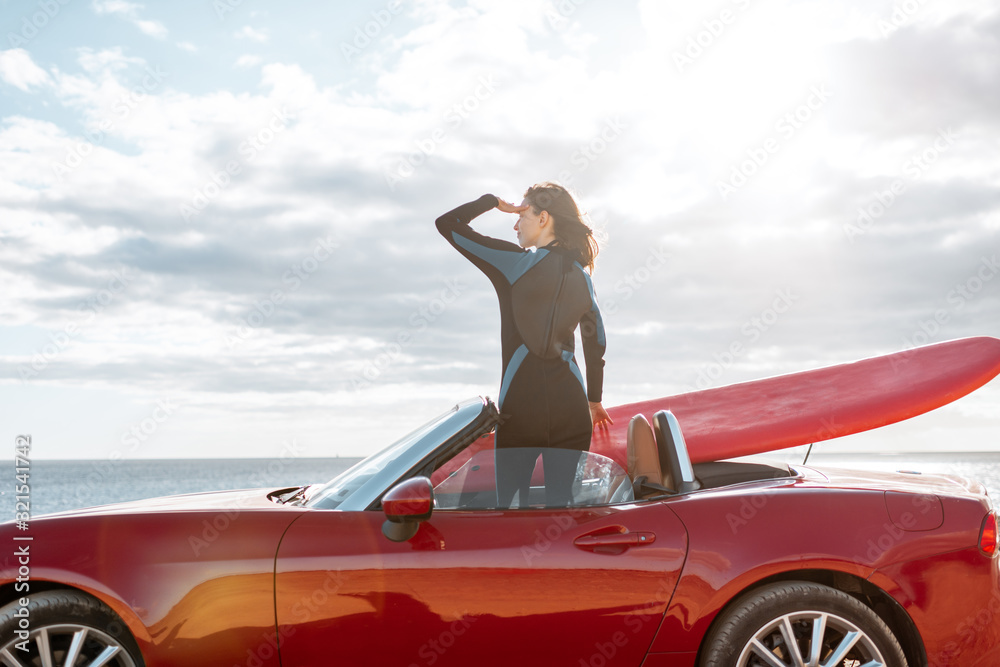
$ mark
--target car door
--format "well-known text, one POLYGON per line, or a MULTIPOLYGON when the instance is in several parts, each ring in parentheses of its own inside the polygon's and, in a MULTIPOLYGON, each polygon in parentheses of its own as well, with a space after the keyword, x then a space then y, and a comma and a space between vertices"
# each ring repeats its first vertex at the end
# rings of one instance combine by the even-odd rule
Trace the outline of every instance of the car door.
POLYGON ((599 507, 503 510, 436 510, 409 541, 392 542, 380 532, 385 517, 380 511, 312 511, 295 521, 282 540, 276 562, 276 612, 282 664, 286 667, 318 667, 328 665, 451 666, 529 664, 564 665, 641 665, 676 583, 687 549, 685 528, 665 503, 649 501, 599 507))

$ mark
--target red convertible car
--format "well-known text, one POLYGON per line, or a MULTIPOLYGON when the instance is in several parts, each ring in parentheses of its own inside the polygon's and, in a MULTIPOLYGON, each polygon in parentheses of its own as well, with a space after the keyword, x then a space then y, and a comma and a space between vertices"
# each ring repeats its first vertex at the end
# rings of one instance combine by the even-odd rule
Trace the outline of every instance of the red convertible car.
POLYGON ((474 399, 458 405, 325 485, 184 495, 60 513, 0 526, 5 551, 0 586, 0 663, 11 666, 222 667, 561 665, 568 667, 933 666, 982 667, 1000 665, 1000 598, 996 515, 982 485, 955 477, 914 474, 875 474, 740 460, 691 462, 679 422, 669 410, 631 419, 621 457, 553 450, 577 467, 571 500, 558 504, 547 497, 541 456, 527 494, 506 507, 496 506, 496 453, 489 435, 500 419, 491 400, 474 399))

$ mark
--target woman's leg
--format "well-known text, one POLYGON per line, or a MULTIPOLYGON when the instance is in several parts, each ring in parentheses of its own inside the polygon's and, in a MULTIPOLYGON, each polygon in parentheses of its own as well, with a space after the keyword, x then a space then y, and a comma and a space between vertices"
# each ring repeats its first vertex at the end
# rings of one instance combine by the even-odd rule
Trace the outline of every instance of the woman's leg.
POLYGON ((567 507, 572 505, 573 495, 573 487, 579 462, 585 453, 580 451, 568 449, 544 449, 542 454, 545 478, 546 500, 546 506, 555 507, 567 507))
POLYGON ((495 449, 495 461, 497 496, 497 508, 511 508, 515 493, 518 493, 518 507, 523 508, 529 505, 530 480, 540 451, 536 448, 527 448, 513 447, 495 449))

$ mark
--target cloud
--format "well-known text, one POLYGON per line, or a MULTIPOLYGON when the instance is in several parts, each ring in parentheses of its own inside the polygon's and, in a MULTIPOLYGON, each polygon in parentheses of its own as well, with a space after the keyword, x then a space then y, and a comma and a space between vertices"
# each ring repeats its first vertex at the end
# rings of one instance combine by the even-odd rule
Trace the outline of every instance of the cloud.
POLYGON ((139 10, 144 8, 144 5, 121 0, 93 0, 92 7, 98 15, 108 14, 119 16, 129 21, 145 34, 158 39, 164 39, 169 33, 168 29, 160 22, 140 18, 138 14, 139 10))
POLYGON ((157 21, 153 21, 137 19, 133 22, 142 32, 152 37, 159 39, 164 39, 168 34, 168 29, 161 23, 157 21))
POLYGON ((126 69, 131 65, 144 63, 143 58, 125 56, 122 47, 116 47, 97 51, 87 48, 83 48, 78 52, 77 61, 84 70, 89 74, 101 77, 108 75, 112 72, 119 72, 126 69))
POLYGON ((92 6, 96 13, 101 14, 116 14, 126 16, 132 16, 143 6, 124 0, 94 0, 92 6))
MULTIPOLYGON (((432 225, 438 215, 487 191, 516 199, 531 182, 560 177, 574 187, 607 237, 593 277, 609 331, 608 403, 668 394, 692 386, 711 363, 718 385, 905 348, 943 310, 933 341, 972 334, 1000 335, 1000 281, 983 262, 984 249, 1000 247, 995 156, 982 146, 1000 128, 993 89, 983 84, 997 75, 987 19, 948 18, 932 25, 915 22, 877 40, 854 26, 806 50, 793 46, 803 36, 766 33, 776 55, 741 48, 776 18, 764 6, 745 16, 685 74, 678 73, 669 54, 686 44, 688 28, 674 26, 665 43, 656 16, 586 4, 554 26, 539 7, 422 2, 398 17, 336 78, 324 77, 329 64, 291 51, 277 64, 250 54, 224 56, 248 81, 245 88, 161 76, 132 50, 92 47, 78 52, 78 71, 46 72, 17 50, 0 54, 0 75, 24 92, 47 86, 72 120, 58 122, 29 111, 6 115, 0 127, 0 282, 0 311, 39 335, 29 352, 0 354, 6 376, 16 382, 21 369, 42 365, 28 383, 131 388, 152 395, 168 389, 237 422, 261 409, 291 411, 319 432, 331 415, 350 412, 352 419, 406 409, 408 423, 467 393, 495 394, 499 378, 498 308, 489 281, 442 240, 432 225), (597 38, 612 19, 634 26, 627 48, 597 38), (833 94, 804 121, 794 117, 820 82, 833 94), (736 171, 746 180, 728 200, 721 200, 715 184, 736 171), (71 325, 75 331, 50 359, 40 352, 71 325), (879 206, 883 209, 853 237, 845 229, 879 206), (788 137, 775 128, 790 112, 797 126, 788 137), (950 126, 956 139, 935 147, 939 131, 950 126), (881 202, 897 180, 905 184, 889 204, 881 202), (762 149, 767 138, 781 139, 775 152, 762 149), (722 364, 735 342, 745 351, 722 364)), ((474 226, 492 236, 511 239, 511 217, 489 211, 474 226)), ((98 11, 133 18, 139 5, 104 1, 98 11)), ((281 40, 245 26, 236 37, 281 40)), ((687 22, 697 32, 702 16, 695 11, 687 22)))
POLYGON ((47 72, 35 64, 27 50, 20 48, 0 51, 0 78, 8 84, 27 92, 33 89, 51 84, 51 77, 47 72))
POLYGON ((260 64, 263 60, 260 56, 245 54, 239 57, 234 65, 235 67, 246 68, 254 67, 260 64))
POLYGON ((956 17, 933 29, 918 25, 905 25, 893 31, 885 39, 849 41, 832 49, 836 64, 832 74, 852 81, 838 102, 840 116, 855 129, 887 136, 924 131, 929 127, 964 124, 991 126, 1000 113, 1000 92, 993 83, 1000 74, 1000 42, 995 38, 1000 25, 1000 15, 995 13, 986 19, 974 20, 968 16, 956 17))
POLYGON ((267 30, 258 30, 248 25, 244 25, 241 29, 234 33, 234 37, 239 38, 244 38, 263 43, 268 41, 269 35, 267 30))

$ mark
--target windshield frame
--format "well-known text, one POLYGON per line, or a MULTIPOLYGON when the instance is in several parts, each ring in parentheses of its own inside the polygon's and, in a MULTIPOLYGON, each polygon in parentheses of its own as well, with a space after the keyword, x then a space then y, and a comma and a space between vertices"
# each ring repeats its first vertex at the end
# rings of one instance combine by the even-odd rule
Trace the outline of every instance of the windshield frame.
POLYGON ((411 470, 422 465, 429 456, 442 447, 449 448, 457 440, 463 440, 470 435, 470 429, 477 432, 484 429, 491 429, 497 420, 497 411, 492 402, 482 397, 477 397, 460 403, 374 454, 361 461, 309 494, 303 505, 310 508, 332 511, 358 511, 372 508, 386 491, 400 479, 408 476, 411 470), (336 489, 365 474, 374 464, 382 467, 364 480, 339 503, 333 504, 330 494, 336 489))

